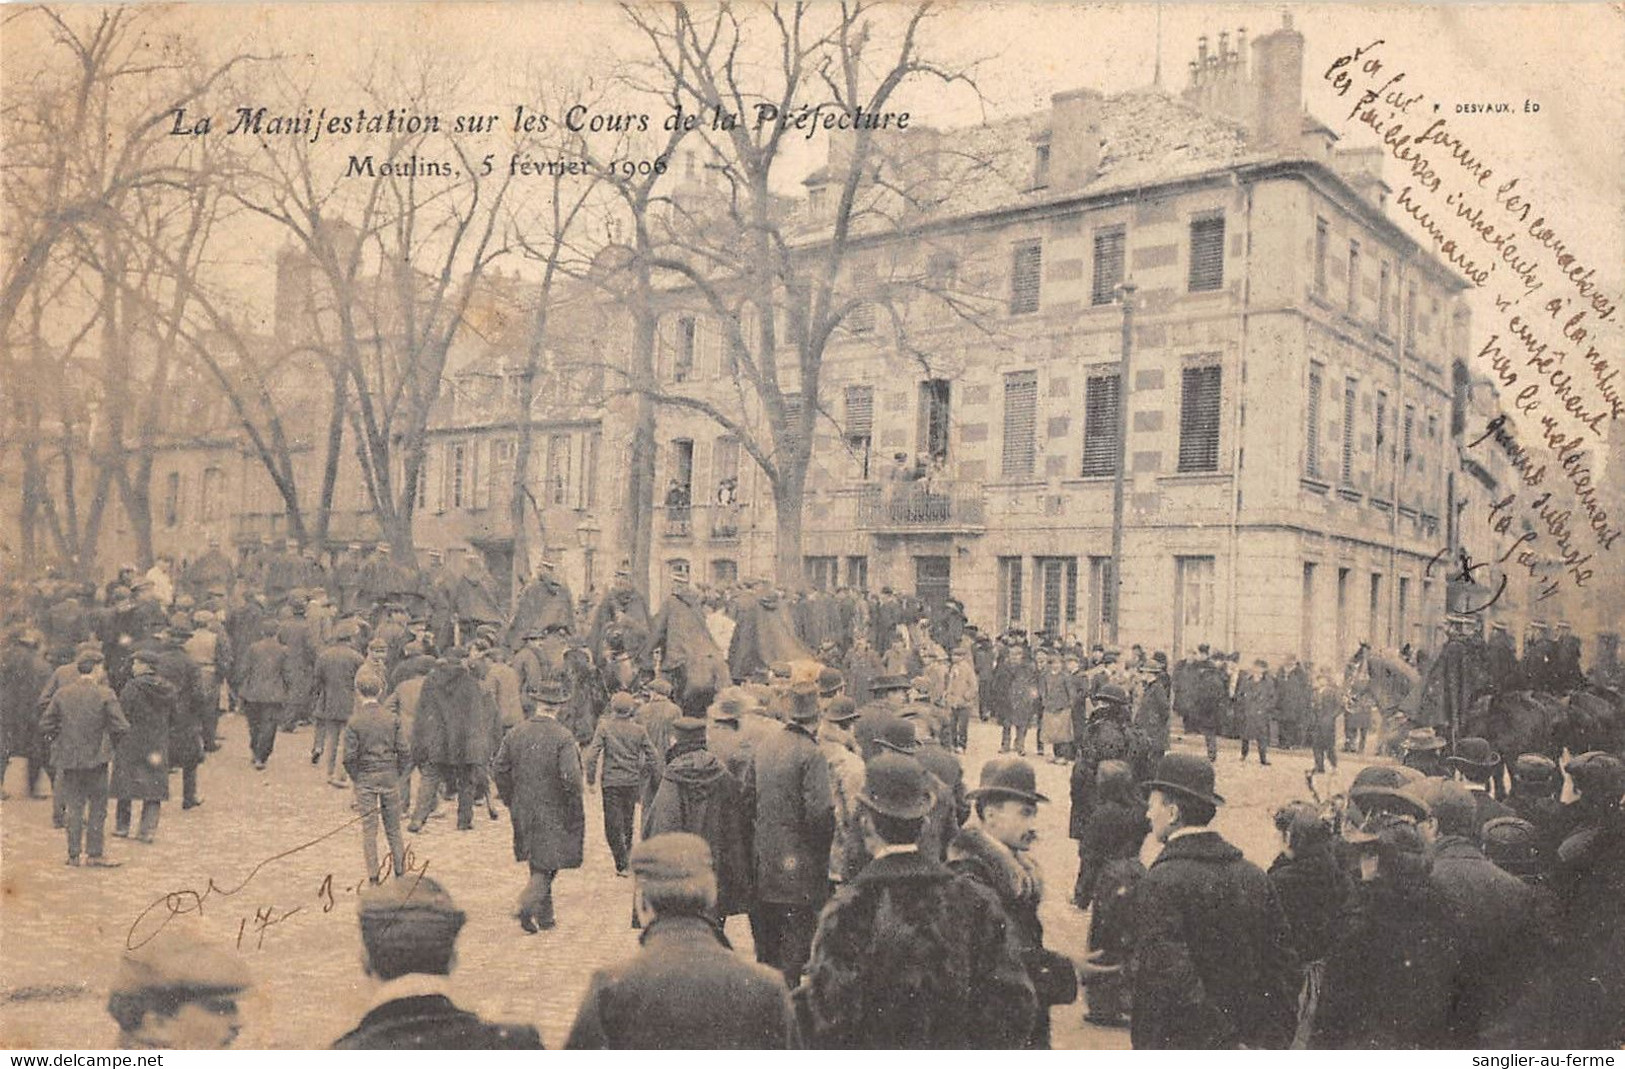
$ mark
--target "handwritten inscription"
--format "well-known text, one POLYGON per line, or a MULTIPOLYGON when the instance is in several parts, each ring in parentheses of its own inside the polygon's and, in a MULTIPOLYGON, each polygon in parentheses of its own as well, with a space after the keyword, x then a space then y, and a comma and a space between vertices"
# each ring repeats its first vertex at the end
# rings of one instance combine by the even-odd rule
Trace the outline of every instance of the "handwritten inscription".
MULTIPOLYGON (((1480 145, 1433 101, 1411 72, 1398 69, 1383 38, 1349 50, 1330 64, 1321 79, 1333 97, 1347 104, 1346 123, 1369 130, 1405 175, 1394 206, 1420 230, 1436 255, 1492 300, 1494 312, 1472 357, 1478 371, 1496 384, 1509 413, 1490 422, 1465 448, 1493 451, 1518 486, 1491 503, 1485 522, 1493 535, 1512 538, 1489 564, 1528 572, 1538 601, 1554 596, 1563 582, 1584 590, 1597 574, 1597 555, 1614 552, 1622 528, 1601 502, 1591 458, 1625 414, 1625 396, 1619 384, 1619 298, 1605 289, 1580 242, 1581 226, 1561 215, 1564 206, 1495 158, 1494 145, 1480 145)), ((1511 111, 1512 107, 1454 107, 1456 116, 1511 111)), ((1536 113, 1539 105, 1526 100, 1523 112, 1536 113)))

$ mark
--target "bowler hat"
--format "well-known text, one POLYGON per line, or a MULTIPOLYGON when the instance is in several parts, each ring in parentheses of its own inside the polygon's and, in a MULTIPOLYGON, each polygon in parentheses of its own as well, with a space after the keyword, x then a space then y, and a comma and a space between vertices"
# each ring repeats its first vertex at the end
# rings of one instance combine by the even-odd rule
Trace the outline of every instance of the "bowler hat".
POLYGON ((545 679, 531 684, 527 689, 527 694, 537 702, 550 705, 561 705, 569 700, 569 692, 562 682, 552 679, 545 679))
POLYGON ((791 702, 789 712, 790 719, 797 722, 805 722, 816 720, 820 715, 818 687, 808 680, 795 684, 790 691, 791 702))
POLYGON ((913 722, 894 715, 887 714, 875 718, 872 740, 875 746, 897 753, 908 755, 917 752, 920 745, 913 722))
POLYGON ((1538 782, 1549 785, 1558 779, 1559 771, 1557 763, 1546 755, 1535 753, 1526 753, 1518 756, 1513 763, 1512 771, 1515 779, 1538 782))
POLYGON ((1036 790, 1036 779, 1034 769, 1027 761, 1015 756, 1001 755, 990 759, 983 766, 977 788, 966 793, 968 798, 1014 798, 1029 802, 1049 802, 1048 798, 1036 790))
POLYGON ((653 693, 668 697, 673 693, 673 685, 668 679, 662 678, 656 678, 647 683, 645 689, 653 693))
POLYGON ((1540 836, 1533 824, 1517 816, 1501 816, 1487 821, 1479 833, 1485 855, 1500 868, 1511 874, 1520 876, 1538 873, 1542 868, 1540 836))
POLYGON ((1214 792, 1215 776, 1213 764, 1199 755, 1180 753, 1167 753, 1159 760, 1154 777, 1141 785, 1147 791, 1158 790, 1216 807, 1226 804, 1224 798, 1214 792))
POLYGON ((1420 820, 1428 819, 1432 814, 1427 802, 1416 792, 1414 776, 1409 769, 1390 765, 1373 765, 1365 768, 1356 776, 1349 790, 1349 799, 1364 811, 1380 806, 1384 810, 1401 812, 1420 820))
POLYGON ((610 701, 610 711, 612 715, 630 715, 635 711, 636 701, 631 694, 623 691, 614 694, 610 701))
POLYGON ((1116 684, 1105 684, 1091 696, 1094 703, 1101 704, 1108 704, 1126 708, 1130 705, 1130 700, 1126 691, 1120 686, 1116 684))
POLYGON ((1444 739, 1438 737, 1433 728, 1429 727, 1411 729, 1406 735, 1401 747, 1408 752, 1441 750, 1447 745, 1444 739))
POLYGON ((901 674, 877 676, 872 682, 870 688, 872 693, 877 695, 896 691, 907 690, 911 684, 909 678, 901 674))
POLYGON ((844 676, 839 670, 832 667, 825 667, 818 673, 817 682, 821 697, 833 697, 845 683, 844 676))
POLYGON ((1569 761, 1564 767, 1583 796, 1594 796, 1592 800, 1617 805, 1625 791, 1625 764, 1618 758, 1604 751, 1587 751, 1569 761))
POLYGON ((737 723, 745 710, 746 696, 735 688, 725 688, 716 698, 710 707, 709 714, 713 721, 737 723))
POLYGON ((860 715, 852 699, 845 697, 838 697, 828 703, 823 712, 823 719, 835 723, 843 723, 856 719, 860 715))
POLYGON ((1453 765, 1461 765, 1476 770, 1490 769, 1500 765, 1501 757, 1491 746, 1487 740, 1477 737, 1466 737, 1458 740, 1454 754, 1446 760, 1453 765))
POLYGON ((676 719, 672 724, 673 735, 690 739, 704 739, 707 727, 707 721, 701 718, 687 716, 676 719))
POLYGON ((857 800, 866 807, 882 815, 902 819, 917 819, 930 812, 936 801, 927 772, 915 759, 899 754, 881 753, 866 764, 864 787, 857 800))

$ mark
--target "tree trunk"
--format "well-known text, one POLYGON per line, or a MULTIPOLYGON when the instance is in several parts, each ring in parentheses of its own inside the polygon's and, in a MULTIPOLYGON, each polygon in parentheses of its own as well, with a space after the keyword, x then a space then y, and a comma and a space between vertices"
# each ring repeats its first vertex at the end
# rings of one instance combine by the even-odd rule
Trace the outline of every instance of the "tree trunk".
POLYGON ((799 469, 781 470, 781 478, 773 484, 776 526, 775 541, 775 579, 780 586, 791 587, 801 586, 804 572, 802 526, 805 489, 805 463, 799 469))
MULTIPOLYGON (((334 495, 343 442, 343 433, 347 401, 347 376, 338 373, 333 377, 333 390, 322 484, 312 541, 319 552, 325 549, 328 540, 334 495)), ((358 477, 365 478, 365 473, 358 471, 358 477)))
POLYGON ((635 310, 632 361, 634 384, 635 415, 621 535, 635 588, 647 599, 649 594, 655 485, 655 404, 647 389, 655 384, 654 359, 656 323, 649 301, 640 297, 635 310))

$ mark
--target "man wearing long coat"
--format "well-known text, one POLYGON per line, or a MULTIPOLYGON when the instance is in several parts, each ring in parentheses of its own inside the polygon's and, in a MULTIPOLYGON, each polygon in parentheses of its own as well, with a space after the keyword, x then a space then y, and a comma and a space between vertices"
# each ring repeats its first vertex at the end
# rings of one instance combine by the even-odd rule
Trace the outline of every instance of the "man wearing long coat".
POLYGON ((179 695, 175 687, 154 671, 144 653, 135 658, 132 677, 119 694, 119 703, 131 728, 115 745, 109 794, 115 801, 115 837, 129 836, 134 800, 142 802, 137 837, 142 842, 152 842, 158 827, 162 803, 169 799, 169 740, 171 721, 178 715, 179 695))
POLYGON ((476 791, 480 783, 476 774, 490 760, 491 748, 483 689, 465 662, 466 651, 459 647, 448 651, 447 656, 429 673, 421 693, 413 724, 412 746, 414 762, 425 772, 417 805, 408 829, 416 833, 438 803, 439 785, 446 782, 458 797, 457 828, 470 829, 476 791))
POLYGON ((552 894, 553 881, 558 871, 582 866, 584 841, 583 774, 580 752, 572 735, 556 718, 565 697, 563 687, 550 682, 527 696, 527 719, 506 735, 491 766, 498 793, 510 810, 515 860, 528 863, 531 876, 519 903, 518 920, 528 933, 556 926, 552 894))
POLYGON ((320 638, 315 624, 306 617, 306 605, 302 597, 291 601, 293 617, 282 624, 277 636, 285 650, 284 676, 287 694, 283 709, 281 731, 291 732, 296 725, 311 720, 316 661, 319 654, 320 638))
POLYGON ((748 680, 758 671, 776 663, 810 659, 812 654, 798 636, 787 607, 781 602, 777 593, 769 590, 743 605, 728 651, 728 669, 735 680, 748 680))
POLYGON ((690 832, 705 840, 711 851, 717 885, 715 915, 718 922, 749 909, 753 879, 751 845, 753 831, 744 798, 744 788, 714 752, 707 748, 685 752, 666 765, 657 790, 645 816, 644 839, 670 832, 690 832))
POLYGON ((554 575, 550 566, 544 565, 542 573, 524 586, 516 602, 512 619, 506 632, 505 643, 512 651, 520 650, 527 634, 555 629, 568 633, 575 629, 574 602, 569 588, 554 575))
POLYGON ((31 796, 38 794, 39 777, 46 765, 44 748, 39 744, 37 728, 40 713, 39 698, 52 673, 51 667, 38 650, 38 640, 32 633, 16 635, 9 646, 0 654, 0 783, 12 756, 23 756, 27 761, 27 788, 31 796))
POLYGON ((313 765, 326 755, 326 773, 329 783, 335 786, 345 786, 344 780, 337 770, 344 728, 354 710, 356 701, 355 682, 357 672, 365 661, 363 654, 355 648, 356 639, 352 637, 347 640, 335 641, 321 652, 315 666, 312 709, 316 727, 311 756, 313 765))
POLYGON ((661 672, 681 684, 677 691, 679 703, 688 715, 700 715, 716 692, 730 683, 727 660, 714 641, 706 624, 703 604, 698 593, 688 586, 685 577, 673 575, 674 585, 652 625, 641 659, 649 665, 657 651, 662 655, 661 672))

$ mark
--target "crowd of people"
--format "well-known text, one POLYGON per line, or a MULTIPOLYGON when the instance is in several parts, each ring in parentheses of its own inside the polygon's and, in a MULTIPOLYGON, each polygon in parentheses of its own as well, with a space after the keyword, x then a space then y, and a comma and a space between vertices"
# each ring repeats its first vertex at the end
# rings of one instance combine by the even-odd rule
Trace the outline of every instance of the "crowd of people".
MULTIPOLYGON (((71 866, 117 867, 104 833, 111 800, 115 836, 153 841, 178 772, 183 811, 203 805, 199 769, 220 747, 220 717, 244 716, 252 768, 269 775, 304 726, 329 784, 353 793, 370 891, 359 908, 367 971, 380 985, 376 1006, 336 1047, 539 1047, 533 1027, 482 1022, 446 994, 463 915, 443 885, 407 868, 405 843, 447 804, 457 830, 506 808, 515 860, 529 869, 513 915, 526 934, 580 921, 555 912, 554 881, 584 863, 587 795, 601 793, 604 848, 632 887, 642 946, 633 960, 595 975, 568 1039, 570 1047, 1049 1047, 1051 1008, 1084 1001, 1092 1024, 1128 1029, 1136 1048, 1617 1046, 1624 1041, 1625 765, 1616 752, 1496 754, 1487 739, 1438 731, 1418 704, 1396 716, 1370 674, 1252 660, 1202 647, 1171 666, 1165 652, 1085 646, 1063 635, 985 634, 952 598, 929 607, 894 591, 784 591, 765 583, 699 591, 679 572, 655 615, 623 569, 599 599, 577 602, 546 561, 508 609, 482 564, 420 570, 353 546, 330 568, 291 547, 232 561, 214 546, 186 568, 127 569, 104 586, 52 579, 0 588, 0 754, 24 759, 27 792, 50 798, 71 866), (1344 792, 1287 800, 1274 814, 1280 853, 1266 872, 1216 831, 1221 737, 1240 738, 1240 760, 1306 747, 1318 773, 1367 748, 1372 734, 1401 758, 1365 763, 1344 792), (1041 793, 1034 761, 1070 766, 1068 833, 1079 845, 1070 902, 1091 915, 1087 947, 1050 947, 1039 916, 1046 885, 1031 850, 1056 801, 1041 793), (999 752, 971 777, 961 764, 973 723, 998 722, 999 752), (733 953, 726 931, 748 925, 756 960, 733 953), (1175 747, 1175 731, 1201 737, 1204 752, 1175 747)), ((127 1045, 220 1044, 235 1036, 235 996, 252 982, 230 954, 166 940, 128 956, 109 1006, 127 1045)))

